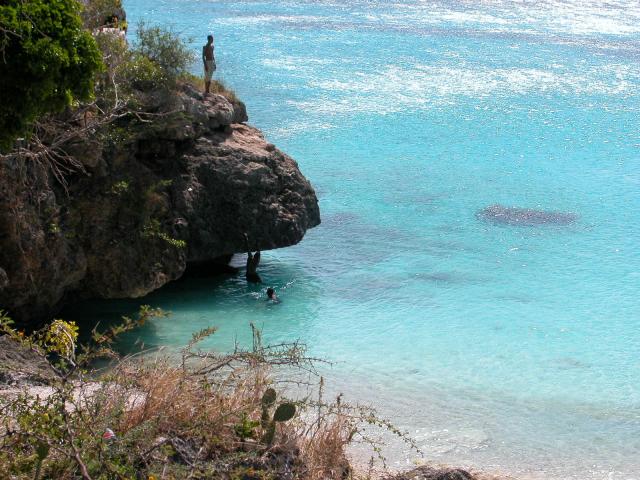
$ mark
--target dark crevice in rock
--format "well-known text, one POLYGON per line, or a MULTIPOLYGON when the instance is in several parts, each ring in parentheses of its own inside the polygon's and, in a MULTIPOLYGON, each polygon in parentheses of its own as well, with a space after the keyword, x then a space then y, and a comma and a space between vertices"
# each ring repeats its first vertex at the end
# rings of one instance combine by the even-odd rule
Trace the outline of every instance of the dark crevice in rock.
POLYGON ((239 273, 239 269, 230 265, 233 255, 225 255, 214 259, 203 261, 188 262, 182 278, 205 278, 223 275, 234 275, 239 273))

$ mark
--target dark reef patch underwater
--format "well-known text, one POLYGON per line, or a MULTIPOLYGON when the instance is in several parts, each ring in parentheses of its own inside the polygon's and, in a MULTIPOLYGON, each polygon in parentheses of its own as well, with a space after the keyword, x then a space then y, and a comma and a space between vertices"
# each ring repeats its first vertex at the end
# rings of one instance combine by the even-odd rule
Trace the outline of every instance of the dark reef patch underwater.
POLYGON ((497 224, 517 226, 559 225, 562 226, 574 224, 578 219, 577 215, 567 212, 560 212, 548 211, 524 208, 508 207, 497 204, 486 207, 476 214, 477 218, 484 221, 497 224))

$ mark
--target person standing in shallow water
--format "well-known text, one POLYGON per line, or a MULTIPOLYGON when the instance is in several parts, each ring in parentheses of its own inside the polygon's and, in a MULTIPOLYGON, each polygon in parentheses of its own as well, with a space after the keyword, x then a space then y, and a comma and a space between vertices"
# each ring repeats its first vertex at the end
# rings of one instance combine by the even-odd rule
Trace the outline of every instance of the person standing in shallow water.
POLYGON ((247 253, 246 276, 247 281, 251 283, 261 283, 262 281, 260 277, 257 273, 257 268, 259 264, 261 255, 258 249, 255 254, 252 254, 249 246, 249 242, 247 234, 244 234, 247 253))
POLYGON ((216 66, 214 54, 213 36, 209 35, 207 38, 207 44, 203 46, 202 57, 204 65, 205 89, 205 95, 208 95, 210 92, 210 87, 213 74, 216 69, 216 66))

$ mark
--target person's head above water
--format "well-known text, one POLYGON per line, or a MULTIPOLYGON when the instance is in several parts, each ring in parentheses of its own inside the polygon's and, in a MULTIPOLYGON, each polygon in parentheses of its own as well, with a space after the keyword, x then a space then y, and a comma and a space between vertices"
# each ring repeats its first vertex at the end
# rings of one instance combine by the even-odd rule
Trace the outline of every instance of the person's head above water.
POLYGON ((273 288, 269 287, 266 292, 269 299, 273 299, 275 295, 275 290, 273 288))
POLYGON ((212 43, 214 39, 212 35, 208 35, 207 38, 209 44, 211 44, 212 43))

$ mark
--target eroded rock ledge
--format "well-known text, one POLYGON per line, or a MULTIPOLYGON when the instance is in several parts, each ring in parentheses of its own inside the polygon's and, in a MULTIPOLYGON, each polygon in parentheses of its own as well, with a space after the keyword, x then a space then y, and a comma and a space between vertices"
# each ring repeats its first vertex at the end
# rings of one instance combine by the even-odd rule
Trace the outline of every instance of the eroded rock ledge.
POLYGON ((77 174, 69 179, 68 193, 56 182, 47 168, 28 161, 14 159, 0 162, 0 309, 6 309, 22 323, 36 322, 47 318, 71 298, 115 298, 140 297, 181 276, 189 262, 202 262, 245 251, 243 233, 248 233, 252 248, 266 250, 289 246, 300 241, 307 230, 321 223, 315 191, 301 173, 295 161, 266 141, 258 130, 242 122, 248 121, 243 103, 217 95, 205 99, 191 87, 185 85, 177 96, 171 113, 148 122, 133 118, 122 120, 91 136, 64 147, 67 152, 84 164, 88 174, 77 174))
POLYGON ((385 480, 479 480, 468 472, 460 469, 437 468, 426 466, 422 466, 410 471, 399 474, 395 476, 386 478, 385 480))

